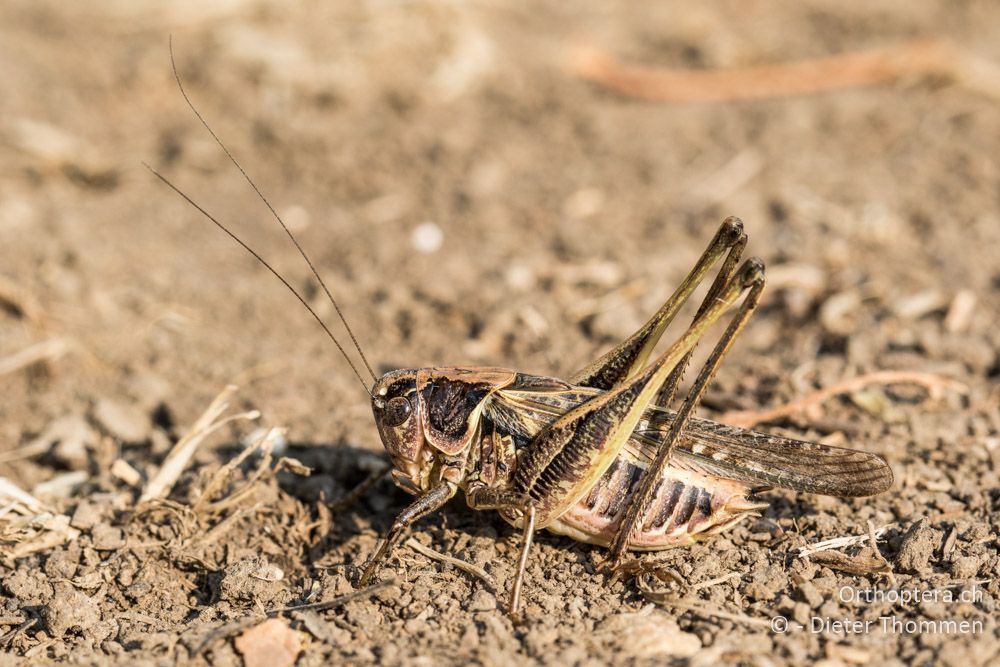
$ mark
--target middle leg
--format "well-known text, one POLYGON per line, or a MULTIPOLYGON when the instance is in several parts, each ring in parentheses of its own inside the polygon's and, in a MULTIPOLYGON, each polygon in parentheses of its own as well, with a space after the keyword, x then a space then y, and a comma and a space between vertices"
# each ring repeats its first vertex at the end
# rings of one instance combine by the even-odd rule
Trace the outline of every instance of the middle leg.
MULTIPOLYGON (((750 268, 745 274, 743 287, 750 288, 738 311, 719 340, 695 381, 679 410, 674 417, 666 437, 657 450, 657 454, 642 477, 637 490, 623 517, 610 548, 608 564, 613 571, 620 564, 634 533, 652 498, 657 483, 668 464, 671 452, 708 386, 718 370, 723 359, 745 326, 758 304, 765 284, 764 267, 760 260, 751 260, 747 263, 750 268)), ((668 380, 674 379, 675 368, 668 380)))
POLYGON ((527 561, 535 530, 536 510, 530 498, 506 489, 482 488, 469 489, 466 496, 469 507, 478 510, 512 510, 520 513, 523 522, 522 545, 508 606, 508 613, 516 621, 519 617, 519 608, 521 591, 525 574, 527 561))

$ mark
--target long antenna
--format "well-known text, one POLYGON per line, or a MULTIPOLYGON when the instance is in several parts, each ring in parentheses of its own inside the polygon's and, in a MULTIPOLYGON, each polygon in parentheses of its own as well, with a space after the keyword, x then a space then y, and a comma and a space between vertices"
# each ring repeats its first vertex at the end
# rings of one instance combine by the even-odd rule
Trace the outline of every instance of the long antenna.
POLYGON ((254 250, 228 228, 182 191, 163 175, 147 163, 141 163, 153 174, 234 240, 255 258, 286 286, 285 287, 296 297, 320 325, 342 354, 362 385, 366 393, 372 396, 371 392, 357 368, 343 347, 323 321, 293 286, 254 250))
POLYGON ((218 136, 212 129, 191 101, 185 90, 176 65, 172 48, 172 35, 169 40, 169 46, 172 69, 178 87, 186 103, 194 114, 239 171, 285 232, 309 267, 312 273, 321 286, 349 335, 352 342, 373 380, 378 380, 374 372, 345 317, 340 307, 312 262, 293 234, 278 214, 272 205, 218 136))

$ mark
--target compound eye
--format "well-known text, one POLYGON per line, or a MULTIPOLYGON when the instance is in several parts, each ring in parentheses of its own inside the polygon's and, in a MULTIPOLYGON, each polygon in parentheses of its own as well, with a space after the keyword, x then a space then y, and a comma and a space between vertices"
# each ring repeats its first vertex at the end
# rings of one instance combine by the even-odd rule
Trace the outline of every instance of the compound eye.
POLYGON ((402 425, 409 417, 411 410, 410 402, 404 397, 398 396, 388 400, 383 411, 383 420, 386 425, 392 427, 396 427, 402 425))

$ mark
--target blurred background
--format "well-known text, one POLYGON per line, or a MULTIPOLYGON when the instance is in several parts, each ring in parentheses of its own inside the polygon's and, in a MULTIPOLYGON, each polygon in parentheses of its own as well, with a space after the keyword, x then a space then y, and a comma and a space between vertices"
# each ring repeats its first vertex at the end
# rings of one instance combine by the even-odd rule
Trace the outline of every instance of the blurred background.
MULTIPOLYGON (((367 398, 336 351, 301 306, 249 256, 142 167, 146 160, 265 255, 339 333, 334 314, 287 238, 185 104, 172 75, 168 36, 188 94, 315 259, 377 371, 428 365, 493 365, 564 377, 633 331, 666 299, 728 214, 744 219, 752 253, 766 261, 770 283, 760 309, 724 366, 702 412, 765 406, 877 369, 918 371, 958 380, 969 389, 924 409, 924 391, 901 387, 835 403, 826 421, 802 420, 790 432, 883 453, 896 469, 899 489, 864 508, 831 500, 792 514, 814 538, 855 532, 862 516, 906 526, 926 513, 950 522, 966 564, 943 572, 996 579, 1000 562, 965 525, 993 531, 1000 452, 1000 112, 1000 4, 986 0, 619 2, 347 2, 236 0, 174 2, 6 0, 0 8, 0 471, 26 490, 66 470, 89 470, 98 488, 115 488, 104 471, 120 455, 145 475, 225 384, 240 384, 237 403, 264 411, 264 423, 286 425, 294 442, 380 451, 367 398)), ((406 500, 384 488, 363 516, 387 517, 406 500)), ((538 645, 576 646, 585 631, 569 624, 538 645)), ((784 643, 785 659, 817 654, 809 637, 784 643)), ((765 564, 771 555, 742 536, 736 552, 765 564)), ((567 542, 542 538, 539 552, 561 558, 567 542)), ((476 532, 476 554, 497 540, 487 530, 476 532)), ((368 530, 351 555, 369 552, 376 532, 368 530)), ((776 565, 773 597, 791 585, 776 565)), ((910 657, 935 653, 906 639, 910 657)), ((428 642, 451 647, 455 638, 444 631, 428 642)), ((887 643, 870 655, 904 655, 887 643)), ((599 614, 616 613, 621 592, 599 614)), ((337 529, 356 536, 351 517, 337 529)))

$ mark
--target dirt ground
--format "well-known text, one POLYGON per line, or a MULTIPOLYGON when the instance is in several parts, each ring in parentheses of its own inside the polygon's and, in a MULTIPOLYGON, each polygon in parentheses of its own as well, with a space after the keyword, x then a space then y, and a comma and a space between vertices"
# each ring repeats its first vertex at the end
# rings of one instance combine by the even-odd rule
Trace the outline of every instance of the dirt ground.
POLYGON ((568 53, 583 44, 647 66, 708 70, 790 62, 943 37, 989 63, 1000 63, 1000 5, 987 0, 650 3, 384 2, 171 2, 8 0, 0 8, 0 473, 0 665, 49 662, 139 664, 513 664, 996 664, 1000 657, 1000 514, 1000 97, 955 76, 906 76, 884 84, 788 97, 709 103, 644 102, 581 80, 566 67, 568 53), (908 385, 872 386, 760 429, 877 452, 891 462, 897 482, 879 498, 850 500, 774 491, 764 515, 704 544, 659 555, 682 585, 647 578, 609 583, 596 570, 604 551, 543 532, 527 567, 525 622, 513 625, 503 611, 520 537, 496 515, 470 512, 460 499, 418 525, 381 574, 389 585, 333 607, 264 613, 350 594, 359 568, 409 497, 384 479, 351 505, 336 503, 384 461, 367 398, 334 346, 278 282, 141 166, 147 161, 247 237, 330 323, 335 316, 290 243, 185 105, 172 77, 167 44, 169 34, 189 94, 293 228, 336 294, 376 370, 437 365, 493 365, 564 377, 633 331, 673 290, 726 214, 740 215, 771 280, 761 307, 725 363, 699 414, 768 407, 877 369, 931 373, 963 385, 933 392, 908 385), (172 448, 228 384, 236 384, 228 414, 258 409, 261 418, 233 420, 203 442, 164 499, 139 502, 172 448), (287 428, 270 457, 247 449, 259 428, 287 428), (421 545, 477 566, 493 581, 420 553, 421 545), (858 538, 807 557, 800 548, 838 537, 858 538), (876 528, 878 553, 862 542, 876 528))

